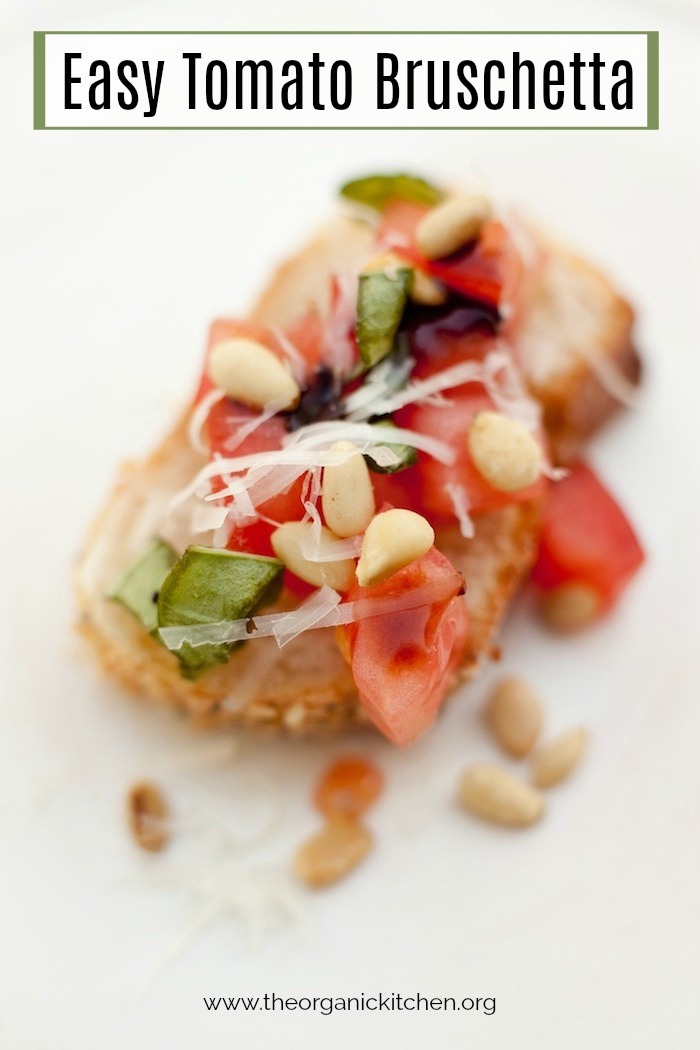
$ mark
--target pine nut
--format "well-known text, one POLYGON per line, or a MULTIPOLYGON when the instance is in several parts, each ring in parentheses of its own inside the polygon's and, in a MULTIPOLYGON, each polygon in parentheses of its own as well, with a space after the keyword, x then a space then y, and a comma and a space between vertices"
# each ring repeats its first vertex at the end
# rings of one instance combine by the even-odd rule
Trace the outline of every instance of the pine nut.
POLYGON ((456 251, 478 236, 484 223, 490 219, 492 212, 490 202, 482 195, 455 195, 447 199, 430 210, 419 224, 416 231, 416 245, 421 254, 429 260, 445 257, 456 251))
MULTIPOLYGON (((303 554, 301 548, 302 544, 316 526, 310 522, 285 522, 271 534, 271 544, 276 555, 292 573, 313 586, 320 587, 325 585, 341 592, 347 591, 353 583, 355 566, 353 558, 330 562, 311 562, 303 554)), ((322 540, 331 540, 335 538, 329 529, 321 527, 322 540)))
POLYGON ((479 764, 471 767, 462 774, 459 786, 459 799, 463 807, 472 814, 486 821, 510 827, 526 827, 539 820, 544 810, 544 799, 538 791, 516 778, 498 765, 479 764))
POLYGON ((340 464, 326 467, 323 472, 322 508, 325 520, 328 526, 338 537, 349 537, 357 535, 365 530, 375 513, 375 501, 373 487, 368 468, 363 456, 354 444, 348 441, 338 441, 330 451, 350 453, 350 457, 340 464))
POLYGON ((368 852, 372 844, 372 837, 368 830, 355 820, 347 817, 336 817, 325 824, 321 831, 304 843, 294 856, 293 867, 297 878, 311 887, 318 888, 331 884, 343 877, 356 867, 368 852))
POLYGON ((601 601, 596 591, 587 584, 573 582, 564 584, 542 595, 540 604, 543 617, 550 628, 563 632, 576 630, 589 625, 598 615, 601 609, 601 601))
POLYGON ((402 258, 398 253, 391 251, 386 251, 372 258, 363 268, 363 273, 382 271, 395 271, 400 268, 410 268, 413 272, 413 279, 409 295, 413 302, 423 305, 440 305, 447 301, 447 290, 442 284, 435 280, 423 270, 416 267, 410 262, 402 258))
POLYGON ((486 710, 487 721, 496 739, 506 752, 515 757, 522 757, 531 750, 541 729, 543 718, 542 705, 539 698, 530 685, 521 678, 509 677, 501 680, 495 687, 490 695, 486 710))
POLYGON ((423 556, 432 547, 435 537, 434 530, 427 520, 417 513, 403 509, 391 509, 375 516, 366 529, 356 573, 358 581, 363 587, 379 584, 401 569, 423 556))
POLYGON ((512 419, 502 413, 491 411, 478 412, 471 422, 467 437, 468 448, 474 465, 481 475, 496 489, 503 492, 515 492, 530 486, 537 480, 541 471, 541 450, 535 438, 520 421, 512 419))
POLYGON ((568 777, 579 762, 587 745, 588 735, 584 728, 578 727, 563 734, 554 740, 545 745, 536 753, 533 766, 533 781, 538 788, 548 788, 556 785, 568 777))
POLYGON ((164 848, 169 838, 167 823, 169 814, 167 804, 159 788, 151 782, 141 781, 132 785, 127 795, 127 814, 129 825, 133 838, 142 849, 152 852, 158 852, 164 848))
POLYGON ((412 301, 420 305, 435 306, 445 303, 448 297, 447 290, 442 284, 420 269, 414 267, 414 277, 411 289, 409 294, 412 301))
POLYGON ((208 371, 214 383, 230 397, 254 408, 261 409, 273 403, 280 410, 291 409, 298 404, 301 393, 300 388, 286 366, 275 354, 262 344, 246 338, 232 338, 214 345, 209 358, 208 371))

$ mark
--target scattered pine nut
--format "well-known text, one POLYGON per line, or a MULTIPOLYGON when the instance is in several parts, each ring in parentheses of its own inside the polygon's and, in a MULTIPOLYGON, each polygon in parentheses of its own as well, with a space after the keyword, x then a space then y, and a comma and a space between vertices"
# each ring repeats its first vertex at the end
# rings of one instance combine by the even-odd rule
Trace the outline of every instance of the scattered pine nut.
POLYGON ((486 821, 509 827, 525 827, 533 824, 541 818, 544 810, 544 800, 539 791, 517 779, 502 767, 486 764, 479 764, 471 767, 462 774, 459 784, 459 800, 462 806, 472 814, 486 821))
POLYGON ((165 799, 157 785, 147 781, 140 781, 131 786, 127 795, 127 814, 129 826, 134 840, 142 849, 153 852, 157 852, 163 849, 169 840, 168 821, 169 812, 165 799))
POLYGON ((301 845, 293 860, 293 869, 298 879, 311 887, 318 888, 326 886, 342 878, 355 868, 369 851, 373 841, 370 832, 356 820, 348 817, 336 817, 327 822, 319 832, 301 845))
POLYGON ((468 429, 467 444, 474 465, 481 475, 497 490, 510 493, 526 488, 533 484, 540 476, 542 463, 541 449, 535 438, 520 421, 510 418, 502 413, 493 411, 481 411, 473 419, 468 429))
POLYGON ((507 753, 515 757, 522 757, 531 750, 540 732, 543 720, 542 704, 537 694, 524 679, 516 677, 507 677, 498 682, 491 693, 486 706, 486 716, 488 724, 498 742, 507 753))
POLYGON ((578 727, 565 733, 538 749, 534 759, 533 768, 533 781, 538 788, 548 788, 558 784, 570 775, 579 762, 587 745, 588 735, 584 728, 578 727))
POLYGON ((435 535, 433 528, 425 518, 412 511, 396 508, 380 513, 374 517, 368 526, 364 536, 356 573, 358 581, 363 587, 379 584, 401 569, 410 564, 428 552, 434 543, 435 535))
POLYGON ((574 582, 563 584, 551 591, 543 593, 540 603, 541 612, 547 625, 554 630, 562 632, 573 631, 588 626, 596 619, 601 609, 601 602, 599 596, 593 588, 586 584, 574 582))
POLYGON ((373 486, 365 459, 354 444, 348 441, 340 441, 333 445, 331 452, 349 452, 349 458, 337 465, 324 467, 323 476, 322 507, 326 524, 338 537, 349 537, 357 535, 365 531, 375 513, 375 502, 373 486))
POLYGON ((262 409, 271 404, 282 410, 294 408, 298 404, 301 394, 299 386, 284 362, 265 346, 253 340, 242 338, 231 338, 214 345, 209 357, 208 371, 212 381, 230 397, 256 409, 262 409))
POLYGON ((492 212, 490 202, 482 195, 456 195, 448 198, 430 210, 418 225, 415 238, 417 248, 424 257, 430 260, 448 256, 462 247, 478 236, 484 223, 490 219, 492 212))
MULTIPOLYGON (((302 552, 302 544, 316 526, 311 522, 300 522, 285 522, 271 534, 271 544, 276 555, 292 573, 313 586, 320 587, 326 585, 343 593, 349 589, 354 579, 355 563, 353 559, 324 562, 309 561, 302 552)), ((321 527, 321 540, 331 540, 335 537, 329 529, 321 527)))

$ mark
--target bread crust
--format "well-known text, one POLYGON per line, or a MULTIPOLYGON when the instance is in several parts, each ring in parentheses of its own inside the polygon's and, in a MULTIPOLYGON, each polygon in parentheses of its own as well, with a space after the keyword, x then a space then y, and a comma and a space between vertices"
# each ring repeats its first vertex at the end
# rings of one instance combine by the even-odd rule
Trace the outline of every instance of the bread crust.
MULTIPOLYGON (((180 710, 206 724, 282 728, 293 734, 369 724, 357 698, 352 678, 329 628, 303 634, 280 651, 272 638, 260 639, 235 649, 227 664, 214 667, 193 683, 181 676, 176 658, 148 635, 128 612, 105 596, 152 535, 167 500, 188 482, 203 460, 189 445, 185 416, 146 460, 126 465, 87 538, 76 568, 80 634, 87 640, 104 674, 134 695, 180 710)), ((466 542, 456 528, 437 533, 437 545, 464 575, 471 628, 469 646, 452 686, 473 677, 484 657, 497 655, 496 636, 512 597, 529 572, 536 554, 541 507, 530 501, 477 517, 474 538, 466 542)), ((281 266, 250 314, 254 319, 284 326, 313 307, 323 313, 327 306, 327 276, 332 270, 358 267, 371 249, 372 232, 365 224, 343 218, 324 228, 301 252, 281 266)), ((545 410, 545 420, 560 458, 567 459, 616 407, 585 358, 572 353, 564 368, 529 379, 545 410)), ((630 340, 631 309, 596 271, 573 256, 565 256, 570 280, 578 280, 597 300, 600 313, 596 351, 613 359, 631 378, 637 375, 638 361, 630 340)), ((562 273, 543 275, 531 338, 535 345, 541 329, 556 326, 554 299, 562 273)), ((290 607, 290 597, 284 595, 276 608, 290 607)))
POLYGON ((575 459, 587 442, 623 405, 620 395, 621 388, 627 399, 632 397, 642 378, 641 361, 633 339, 634 313, 630 303, 618 293, 606 276, 585 260, 559 246, 550 243, 518 343, 530 389, 543 406, 543 418, 556 462, 565 464, 575 459), (548 348, 543 366, 543 345, 548 348), (553 341, 557 352, 550 352, 553 341))

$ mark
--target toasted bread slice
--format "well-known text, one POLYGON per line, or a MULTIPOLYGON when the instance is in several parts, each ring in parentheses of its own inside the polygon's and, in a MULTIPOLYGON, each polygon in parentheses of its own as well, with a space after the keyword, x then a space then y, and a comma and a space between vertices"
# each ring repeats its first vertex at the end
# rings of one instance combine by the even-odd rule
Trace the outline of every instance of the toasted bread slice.
MULTIPOLYGON (((336 645, 332 630, 317 630, 299 637, 280 650, 272 638, 263 638, 235 649, 226 665, 214 667, 194 683, 181 677, 176 658, 149 636, 128 612, 105 596, 157 530, 165 506, 202 464, 202 457, 190 447, 184 418, 147 460, 125 466, 117 484, 88 537, 76 570, 81 632, 91 644, 105 673, 135 694, 183 710, 210 723, 280 726, 292 732, 353 725, 368 722, 358 701, 351 675, 336 645)), ((532 382, 554 423, 553 433, 567 453, 611 412, 610 400, 591 366, 584 368, 579 350, 579 305, 589 311, 586 352, 616 362, 627 362, 631 313, 596 270, 572 256, 560 254, 546 280, 567 287, 554 295, 545 283, 537 302, 526 352, 532 382), (551 362, 545 369, 536 352, 537 340, 546 336, 551 362), (586 400, 585 409, 575 403, 578 397, 586 400), (566 304, 577 303, 569 316, 566 304)), ((483 657, 493 654, 497 633, 513 594, 530 569, 536 552, 540 507, 522 502, 476 518, 474 539, 464 540, 456 529, 438 533, 437 544, 465 576, 471 628, 470 644, 454 683, 473 677, 483 657)), ((323 230, 304 250, 281 267, 251 313, 254 319, 285 326, 312 306, 325 310, 329 273, 360 265, 371 246, 371 233, 363 223, 343 218, 323 230)), ((284 594, 276 608, 286 608, 284 594)))

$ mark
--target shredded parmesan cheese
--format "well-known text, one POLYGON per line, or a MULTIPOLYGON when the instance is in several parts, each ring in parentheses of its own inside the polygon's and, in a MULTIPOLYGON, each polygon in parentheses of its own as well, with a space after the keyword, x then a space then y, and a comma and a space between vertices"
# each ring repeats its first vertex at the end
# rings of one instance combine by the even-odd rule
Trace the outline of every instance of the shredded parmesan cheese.
POLYGON ((285 357, 296 380, 300 385, 304 384, 306 378, 307 368, 306 361, 294 344, 283 331, 282 329, 275 325, 271 325, 270 330, 273 334, 281 351, 285 357))
POLYGON ((465 487, 456 482, 450 482, 446 484, 445 489, 452 504, 455 516, 460 526, 460 531, 462 536, 467 539, 473 538, 475 531, 474 523, 469 514, 468 494, 465 487))
POLYGON ((168 649, 176 651, 186 644, 196 648, 210 644, 231 644, 252 639, 272 636, 278 639, 289 634, 298 634, 298 624, 303 623, 301 630, 315 629, 345 625, 376 616, 401 612, 444 601, 454 593, 453 581, 438 580, 399 596, 380 598, 363 598, 350 602, 341 602, 338 593, 327 587, 322 587, 296 610, 209 624, 198 624, 160 628, 159 635, 168 649), (313 623, 308 624, 307 604, 313 602, 313 623))
POLYGON ((330 539, 323 534, 321 517, 316 505, 307 501, 304 505, 308 518, 314 524, 308 536, 303 539, 300 546, 301 553, 306 560, 321 563, 345 560, 359 557, 362 541, 362 536, 355 536, 344 539, 330 539))
POLYGON ((223 391, 215 387, 204 396, 194 408, 190 416, 187 429, 188 438, 193 448, 200 453, 207 454, 210 450, 202 438, 202 430, 213 408, 225 395, 223 391))

